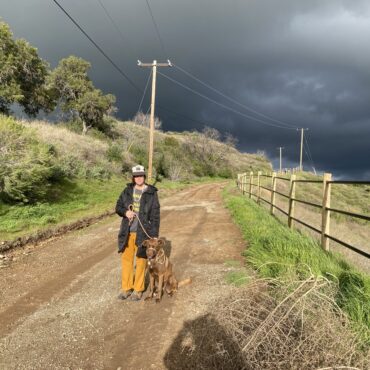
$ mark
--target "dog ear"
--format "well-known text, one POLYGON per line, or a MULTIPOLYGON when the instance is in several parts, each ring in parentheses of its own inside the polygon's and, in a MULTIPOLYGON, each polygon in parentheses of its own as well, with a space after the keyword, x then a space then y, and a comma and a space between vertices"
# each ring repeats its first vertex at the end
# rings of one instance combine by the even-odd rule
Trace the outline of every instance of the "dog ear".
POLYGON ((146 248, 147 246, 148 248, 148 244, 149 240, 147 240, 149 239, 145 240, 142 242, 142 246, 146 248))
POLYGON ((158 244, 160 247, 164 247, 166 243, 166 239, 163 237, 162 237, 158 239, 158 244))

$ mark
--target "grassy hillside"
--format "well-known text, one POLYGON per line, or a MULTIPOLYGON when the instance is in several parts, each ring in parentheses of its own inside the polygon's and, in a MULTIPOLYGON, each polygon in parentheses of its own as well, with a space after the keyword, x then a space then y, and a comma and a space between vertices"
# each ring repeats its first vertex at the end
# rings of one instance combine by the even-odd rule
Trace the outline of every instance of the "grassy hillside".
MULTIPOLYGON (((0 241, 12 239, 43 228, 76 220, 81 217, 101 214, 113 208, 119 194, 130 177, 130 170, 133 165, 139 163, 147 166, 147 153, 148 129, 131 122, 123 122, 112 120, 107 134, 93 130, 87 135, 80 135, 80 128, 75 128, 73 124, 52 124, 40 121, 18 121, 0 115, 0 241)), ((200 181, 215 181, 222 178, 232 177, 238 172, 260 168, 271 169, 269 162, 263 156, 251 154, 243 154, 231 147, 197 132, 175 133, 166 133, 157 131, 155 137, 154 170, 156 186, 162 190, 161 194, 168 189, 187 186, 200 181)))
POLYGON ((288 283, 306 279, 310 276, 322 277, 331 282, 336 292, 335 301, 347 314, 351 319, 357 331, 361 334, 364 344, 370 346, 370 275, 363 274, 358 271, 337 254, 324 252, 319 244, 312 239, 294 230, 290 230, 253 201, 243 196, 237 191, 233 191, 231 186, 224 190, 223 196, 226 204, 236 222, 240 227, 248 246, 244 253, 247 263, 257 270, 258 274, 265 278, 284 278, 288 283))

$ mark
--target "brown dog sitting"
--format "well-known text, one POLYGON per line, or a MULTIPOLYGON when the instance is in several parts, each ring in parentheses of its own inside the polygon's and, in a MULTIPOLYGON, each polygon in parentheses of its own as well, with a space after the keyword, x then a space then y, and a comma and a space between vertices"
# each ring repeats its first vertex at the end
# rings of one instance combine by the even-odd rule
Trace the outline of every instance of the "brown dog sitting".
POLYGON ((154 295, 154 290, 156 289, 158 295, 155 302, 160 302, 164 289, 169 296, 171 296, 177 291, 178 287, 191 282, 191 280, 187 279, 178 283, 172 269, 173 266, 168 257, 167 257, 163 248, 166 242, 165 238, 154 238, 145 240, 142 244, 146 249, 146 253, 148 260, 148 264, 150 276, 150 291, 148 297, 144 300, 151 300, 154 295))

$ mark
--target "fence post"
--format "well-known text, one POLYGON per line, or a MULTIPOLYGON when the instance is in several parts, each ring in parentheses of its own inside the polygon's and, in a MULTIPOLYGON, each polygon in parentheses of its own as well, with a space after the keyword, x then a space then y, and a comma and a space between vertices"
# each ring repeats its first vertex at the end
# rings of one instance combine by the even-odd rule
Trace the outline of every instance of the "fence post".
POLYGON ((330 181, 332 180, 332 174, 328 173, 324 173, 323 180, 323 191, 322 214, 322 228, 321 245, 324 250, 329 251, 329 238, 324 235, 329 234, 330 230, 330 211, 326 208, 330 208, 331 198, 331 185, 330 181))
POLYGON ((272 183, 271 200, 271 205, 270 212, 273 216, 275 212, 275 201, 276 181, 276 172, 273 172, 272 175, 272 183))
POLYGON ((246 173, 243 173, 242 176, 242 195, 246 194, 245 193, 246 183, 246 173))
POLYGON ((261 176, 262 172, 260 171, 258 171, 257 178, 257 202, 259 205, 260 201, 260 186, 261 176))
POLYGON ((240 174, 237 174, 237 183, 236 181, 237 185, 238 190, 240 187, 240 174))
POLYGON ((296 184, 295 179, 296 181, 296 175, 292 174, 290 180, 290 184, 289 203, 288 222, 288 224, 289 228, 293 228, 293 221, 295 204, 294 200, 295 196, 295 190, 296 184))
POLYGON ((253 188, 252 190, 253 184, 253 172, 250 172, 250 179, 249 194, 249 198, 252 198, 252 192, 253 188))

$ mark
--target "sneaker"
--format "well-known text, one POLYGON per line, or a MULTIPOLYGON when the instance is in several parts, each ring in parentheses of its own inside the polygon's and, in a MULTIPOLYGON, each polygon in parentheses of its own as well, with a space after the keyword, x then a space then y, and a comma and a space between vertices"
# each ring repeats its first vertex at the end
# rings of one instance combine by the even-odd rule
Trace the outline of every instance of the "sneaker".
POLYGON ((137 301, 141 300, 142 296, 142 292, 138 292, 134 291, 131 295, 129 300, 132 301, 137 301))
POLYGON ((118 296, 118 299, 123 300, 127 299, 132 293, 132 291, 130 290, 126 291, 122 291, 118 296))

